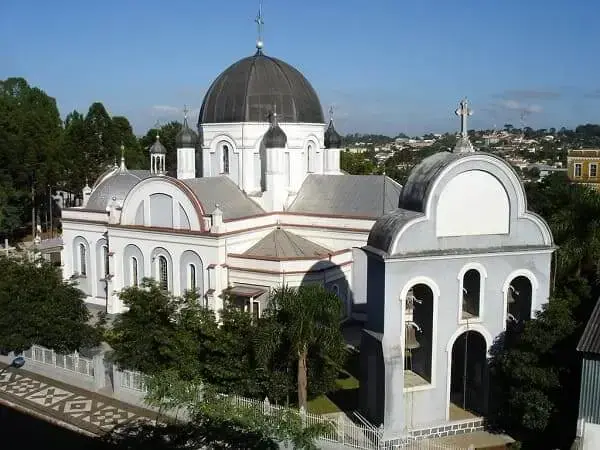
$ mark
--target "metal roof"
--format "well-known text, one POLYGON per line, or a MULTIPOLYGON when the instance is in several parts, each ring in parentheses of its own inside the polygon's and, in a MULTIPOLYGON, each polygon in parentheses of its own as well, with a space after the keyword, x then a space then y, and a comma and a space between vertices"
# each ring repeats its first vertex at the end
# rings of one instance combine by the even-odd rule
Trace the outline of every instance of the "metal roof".
POLYGON ((166 154, 167 150, 164 146, 160 141, 158 134, 155 141, 149 149, 150 154, 166 154))
POLYGON ((399 207, 409 210, 420 212, 424 212, 426 200, 430 186, 435 180, 440 172, 449 164, 459 158, 469 154, 463 153, 439 152, 424 159, 423 161, 413 168, 402 190, 399 201, 399 207))
POLYGON ((195 148, 198 142, 198 134, 189 127, 187 119, 187 115, 184 119, 182 128, 176 136, 176 142, 177 148, 195 148))
POLYGON ((376 218, 397 208, 401 186, 391 178, 382 176, 374 175, 327 175, 309 174, 301 187, 295 200, 289 208, 290 212, 348 216, 376 218))
POLYGON ((250 298, 254 298, 262 295, 267 292, 267 288, 255 286, 247 285, 235 285, 225 289, 225 292, 230 295, 239 297, 250 298))
POLYGON ((211 214, 218 204, 222 212, 225 220, 264 214, 265 212, 262 208, 240 190, 237 185, 226 176, 219 176, 217 177, 211 177, 181 180, 184 183, 192 190, 205 209, 205 214, 211 214))
POLYGON ((277 228, 270 233, 249 249, 244 254, 245 256, 263 258, 285 259, 302 258, 320 258, 328 255, 331 251, 317 244, 283 229, 277 228))
POLYGON ((150 172, 145 170, 123 171, 118 168, 118 171, 111 175, 94 188, 85 207, 87 209, 101 211, 105 211, 112 198, 115 197, 117 202, 122 202, 131 189, 140 181, 151 176, 150 172))
POLYGON ((588 353, 600 354, 600 301, 597 301, 589 320, 581 337, 577 346, 577 351, 588 353))
POLYGON ((390 247, 394 238, 406 223, 418 217, 424 216, 423 213, 402 209, 398 209, 381 217, 376 221, 371 230, 368 239, 367 245, 377 248, 390 254, 390 247))
POLYGON ((282 149, 286 147, 287 141, 287 136, 285 133, 277 123, 274 123, 268 130, 265 134, 264 139, 264 144, 265 148, 272 149, 282 149))
POLYGON ((323 113, 318 96, 309 82, 297 69, 278 59, 267 56, 259 51, 252 56, 244 58, 230 66, 213 82, 205 96, 200 112, 198 123, 268 122, 269 112, 277 111, 281 122, 324 123, 323 113))
POLYGON ((325 132, 324 136, 324 140, 325 148, 342 148, 342 139, 338 132, 335 129, 334 125, 333 120, 330 120, 328 127, 325 132))

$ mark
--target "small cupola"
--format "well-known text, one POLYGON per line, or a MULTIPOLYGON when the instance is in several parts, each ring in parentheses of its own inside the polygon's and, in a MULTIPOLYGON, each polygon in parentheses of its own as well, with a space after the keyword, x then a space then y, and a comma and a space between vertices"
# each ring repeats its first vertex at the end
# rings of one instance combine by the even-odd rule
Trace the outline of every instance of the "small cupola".
POLYGON ((265 148, 285 148, 287 143, 287 136, 281 128, 278 123, 277 118, 277 113, 273 112, 270 117, 271 121, 271 125, 266 133, 264 138, 264 142, 265 148))
POLYGON ((342 138, 339 134, 335 129, 333 121, 333 118, 331 118, 327 129, 324 135, 324 140, 325 148, 329 149, 332 148, 342 148, 342 138))
POLYGON ((158 132, 157 132, 155 141, 152 145, 149 150, 150 154, 156 154, 160 155, 161 154, 163 155, 167 153, 167 150, 164 146, 160 141, 160 138, 158 132))
POLYGON ((176 142, 177 148, 195 148, 198 142, 198 134, 189 127, 187 117, 187 107, 184 110, 184 119, 182 128, 176 136, 176 142))

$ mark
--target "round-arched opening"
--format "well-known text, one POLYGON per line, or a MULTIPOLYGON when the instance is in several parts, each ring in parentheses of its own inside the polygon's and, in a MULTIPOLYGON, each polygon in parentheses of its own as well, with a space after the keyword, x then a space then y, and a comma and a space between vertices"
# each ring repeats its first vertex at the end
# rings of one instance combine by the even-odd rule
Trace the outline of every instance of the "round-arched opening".
POLYGON ((169 290, 169 273, 168 262, 166 257, 161 254, 158 258, 158 275, 159 285, 162 290, 167 291, 169 290))
POLYGON ((468 412, 477 415, 484 415, 487 410, 489 393, 488 384, 487 355, 487 345, 484 337, 478 331, 468 330, 457 337, 452 347, 450 370, 450 416, 456 418, 457 414, 464 414, 463 418, 468 418, 468 412))
POLYGON ((475 269, 470 269, 463 275, 462 294, 462 320, 476 318, 480 316, 481 273, 475 269))
POLYGON ((221 149, 222 155, 222 173, 225 174, 229 174, 230 170, 230 152, 229 147, 227 144, 223 144, 221 149))
POLYGON ((432 378, 433 332, 433 316, 434 294, 431 288, 425 284, 416 284, 409 289, 405 301, 405 387, 413 387, 431 383, 432 378))
POLYGON ((519 324, 531 319, 533 286, 529 278, 525 276, 516 276, 510 283, 506 294, 507 296, 507 322, 510 324, 519 324))

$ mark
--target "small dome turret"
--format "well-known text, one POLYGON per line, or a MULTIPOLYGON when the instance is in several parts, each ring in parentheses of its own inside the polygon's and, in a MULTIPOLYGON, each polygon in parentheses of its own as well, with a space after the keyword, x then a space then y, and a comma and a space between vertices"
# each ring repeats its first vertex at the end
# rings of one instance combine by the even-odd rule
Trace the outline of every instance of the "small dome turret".
POLYGON ((188 124, 187 117, 187 109, 185 112, 183 125, 182 128, 176 137, 176 142, 177 148, 195 148, 198 142, 198 137, 197 133, 190 128, 188 124))
POLYGON ((338 132, 336 131, 334 126, 333 119, 331 119, 328 127, 324 135, 324 140, 325 148, 342 148, 342 139, 338 132))
POLYGON ((285 148, 287 141, 287 136, 283 130, 282 130, 277 121, 277 115, 275 112, 271 114, 271 125, 269 129, 266 133, 264 138, 264 142, 265 148, 285 148))
POLYGON ((154 141, 153 145, 149 148, 150 154, 166 154, 167 150, 164 146, 160 141, 159 136, 157 132, 155 143, 154 141))

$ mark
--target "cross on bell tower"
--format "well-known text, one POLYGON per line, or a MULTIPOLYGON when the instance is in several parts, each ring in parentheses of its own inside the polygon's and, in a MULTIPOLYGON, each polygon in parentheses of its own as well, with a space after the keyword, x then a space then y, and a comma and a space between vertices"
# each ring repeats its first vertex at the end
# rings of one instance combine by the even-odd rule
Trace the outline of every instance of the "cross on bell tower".
POLYGON ((474 152, 475 150, 472 145, 469 139, 468 134, 468 117, 473 114, 472 110, 469 108, 467 99, 465 97, 460 103, 458 108, 456 109, 455 114, 460 117, 460 133, 456 144, 453 152, 474 152))
POLYGON ((461 128, 460 133, 461 137, 466 138, 468 135, 467 121, 468 117, 474 113, 469 108, 467 99, 465 98, 460 102, 459 107, 455 112, 456 115, 460 117, 461 121, 461 128))

